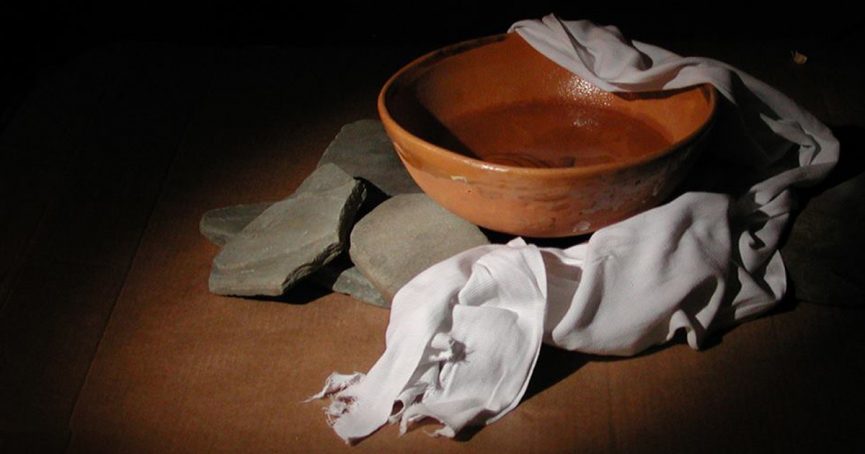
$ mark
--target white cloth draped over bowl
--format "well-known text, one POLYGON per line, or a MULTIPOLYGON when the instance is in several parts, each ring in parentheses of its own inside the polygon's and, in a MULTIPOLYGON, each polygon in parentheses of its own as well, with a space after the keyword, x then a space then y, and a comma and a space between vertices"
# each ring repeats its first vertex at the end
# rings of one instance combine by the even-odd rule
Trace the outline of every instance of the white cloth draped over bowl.
POLYGON ((523 396, 543 342, 566 349, 605 355, 631 355, 669 340, 682 329, 690 346, 697 349, 708 333, 765 312, 780 300, 786 291, 786 275, 778 244, 794 203, 789 187, 815 183, 827 175, 838 159, 840 145, 826 126, 776 89, 724 63, 706 58, 682 57, 658 47, 625 39, 615 27, 599 27, 588 21, 563 21, 552 15, 539 20, 518 21, 511 28, 542 54, 602 89, 617 92, 667 90, 709 82, 736 107, 737 123, 732 131, 716 131, 715 138, 732 144, 712 152, 736 185, 723 192, 687 192, 668 203, 595 232, 588 241, 566 249, 538 248, 517 238, 506 245, 488 245, 469 250, 428 268, 402 288, 393 301, 386 337, 386 351, 367 374, 332 375, 316 398, 332 397, 326 412, 337 434, 349 443, 358 441, 386 423, 400 422, 402 430, 421 418, 432 417, 444 424, 435 434, 452 437, 465 426, 490 424, 515 407, 523 396), (741 137, 717 137, 722 133, 741 137))

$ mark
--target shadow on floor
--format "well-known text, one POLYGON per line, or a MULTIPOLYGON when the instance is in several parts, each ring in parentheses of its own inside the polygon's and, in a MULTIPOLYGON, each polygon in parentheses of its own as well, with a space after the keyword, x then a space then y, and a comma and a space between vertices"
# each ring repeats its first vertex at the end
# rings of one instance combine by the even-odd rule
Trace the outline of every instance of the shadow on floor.
POLYGON ((332 291, 313 284, 308 282, 303 282, 291 288, 279 296, 263 296, 249 297, 249 299, 266 302, 274 302, 297 305, 301 305, 309 303, 332 293, 332 291))
MULTIPOLYGON (((521 402, 528 400, 543 391, 555 385, 577 371, 587 363, 592 356, 577 352, 569 351, 546 345, 542 345, 539 356, 529 383, 521 402)), ((469 425, 456 435, 455 440, 463 442, 469 441, 486 426, 480 425, 469 425)), ((490 414, 481 414, 478 418, 479 422, 488 418, 490 414)))
POLYGON ((865 206, 861 202, 865 196, 865 158, 860 152, 865 146, 865 128, 851 125, 832 128, 840 143, 841 151, 838 164, 823 182, 813 187, 797 189, 799 206, 782 242, 781 252, 788 272, 790 292, 797 301, 823 305, 855 307, 861 307, 865 298, 865 268, 854 252, 865 248, 865 234, 861 226, 865 223, 865 206))

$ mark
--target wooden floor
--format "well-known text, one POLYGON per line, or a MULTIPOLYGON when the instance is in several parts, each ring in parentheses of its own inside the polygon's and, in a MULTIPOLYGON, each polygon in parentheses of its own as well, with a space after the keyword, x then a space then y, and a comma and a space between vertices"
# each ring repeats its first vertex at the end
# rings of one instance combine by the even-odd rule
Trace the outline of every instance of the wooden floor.
MULTIPOLYGON (((382 352, 388 312, 339 295, 326 294, 302 287, 280 301, 225 298, 207 292, 207 275, 217 249, 198 234, 197 223, 204 210, 231 204, 279 199, 289 194, 311 170, 341 124, 374 116, 377 90, 388 75, 425 49, 369 47, 318 48, 242 47, 227 48, 128 43, 93 48, 45 78, 25 98, 0 133, 0 451, 26 450, 87 452, 332 451, 343 446, 326 424, 319 403, 301 404, 331 371, 366 371, 382 352)), ((519 407, 501 421, 455 441, 429 438, 421 427, 402 438, 389 426, 354 448, 360 451, 587 451, 652 452, 757 450, 798 451, 865 448, 863 381, 865 374, 865 273, 857 255, 865 242, 865 168, 862 157, 865 120, 864 70, 835 43, 811 48, 807 65, 793 65, 784 43, 665 43, 681 53, 706 55, 732 63, 782 89, 835 129, 842 141, 843 165, 823 187, 803 193, 803 206, 784 251, 795 292, 777 311, 725 333, 700 353, 678 343, 631 359, 612 359, 544 349, 529 393, 519 407)))

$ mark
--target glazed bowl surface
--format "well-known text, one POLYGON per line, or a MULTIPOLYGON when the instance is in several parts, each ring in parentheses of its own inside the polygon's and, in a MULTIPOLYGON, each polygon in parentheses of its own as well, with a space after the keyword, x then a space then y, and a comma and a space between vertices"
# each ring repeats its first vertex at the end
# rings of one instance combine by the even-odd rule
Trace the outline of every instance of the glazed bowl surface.
POLYGON ((541 55, 515 33, 472 40, 434 51, 408 64, 388 80, 378 96, 378 110, 387 133, 405 167, 421 188, 442 206, 473 223, 499 232, 532 237, 561 237, 585 234, 653 207, 667 199, 689 171, 708 132, 716 109, 716 92, 709 84, 679 90, 647 93, 607 93, 541 55))

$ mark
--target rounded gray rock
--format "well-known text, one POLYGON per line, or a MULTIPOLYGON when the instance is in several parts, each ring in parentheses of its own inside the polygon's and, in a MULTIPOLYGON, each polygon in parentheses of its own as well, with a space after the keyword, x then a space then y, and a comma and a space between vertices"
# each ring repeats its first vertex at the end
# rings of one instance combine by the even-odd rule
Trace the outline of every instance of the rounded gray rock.
POLYGON ((447 211, 424 194, 402 194, 385 201, 357 223, 351 234, 350 256, 356 266, 389 302, 398 290, 415 276, 429 267, 456 254, 471 248, 490 243, 478 227, 447 211))

